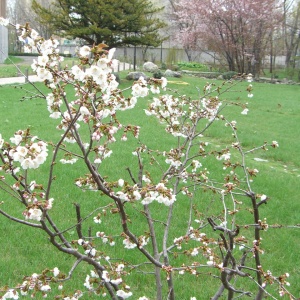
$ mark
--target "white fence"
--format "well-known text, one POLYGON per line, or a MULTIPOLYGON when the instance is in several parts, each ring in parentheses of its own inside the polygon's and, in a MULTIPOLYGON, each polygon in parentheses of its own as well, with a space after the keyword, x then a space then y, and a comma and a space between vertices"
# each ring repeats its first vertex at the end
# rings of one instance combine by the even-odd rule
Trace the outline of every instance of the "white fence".
MULTIPOLYGON (((163 63, 170 64, 175 63, 181 61, 189 61, 186 53, 183 49, 173 48, 167 48, 157 47, 159 48, 150 47, 146 48, 142 47, 127 47, 125 48, 118 48, 115 54, 115 58, 121 61, 132 63, 136 58, 136 65, 142 65, 146 61, 151 61, 157 63, 163 63)), ((206 52, 192 51, 191 53, 192 61, 201 63, 206 64, 211 64, 218 63, 215 53, 211 52, 206 52)), ((70 54, 73 56, 76 56, 76 51, 78 50, 78 46, 74 45, 60 45, 59 47, 61 53, 70 54)), ((285 56, 276 56, 275 61, 276 67, 285 67, 285 56)), ((270 62, 270 57, 266 56, 264 60, 264 65, 268 66, 270 62)))

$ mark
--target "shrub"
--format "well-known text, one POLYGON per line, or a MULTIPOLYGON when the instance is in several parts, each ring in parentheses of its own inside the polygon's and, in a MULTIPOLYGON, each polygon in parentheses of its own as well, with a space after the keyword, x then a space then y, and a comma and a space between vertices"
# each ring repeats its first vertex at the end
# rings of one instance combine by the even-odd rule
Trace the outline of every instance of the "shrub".
POLYGON ((223 77, 225 80, 229 80, 236 76, 237 76, 238 73, 234 71, 229 71, 224 73, 223 72, 223 77))
POLYGON ((163 74, 161 70, 159 69, 153 73, 153 77, 157 79, 161 79, 163 76, 163 74))

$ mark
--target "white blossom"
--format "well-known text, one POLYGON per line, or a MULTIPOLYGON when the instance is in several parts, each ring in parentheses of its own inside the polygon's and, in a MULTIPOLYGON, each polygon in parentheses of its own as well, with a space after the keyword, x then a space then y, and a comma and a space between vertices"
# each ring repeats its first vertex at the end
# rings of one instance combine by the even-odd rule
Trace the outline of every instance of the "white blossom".
POLYGON ((130 238, 127 238, 123 240, 123 242, 124 248, 128 249, 132 249, 136 247, 137 246, 136 244, 131 242, 129 239, 130 238))
POLYGON ((36 208, 30 208, 25 214, 25 218, 28 219, 38 221, 40 221, 42 216, 42 211, 40 209, 36 208))
POLYGON ((85 77, 86 73, 85 75, 85 72, 80 69, 78 65, 74 65, 71 69, 71 71, 74 76, 75 80, 77 80, 82 81, 85 77))
POLYGON ((80 56, 84 57, 88 57, 89 56, 91 52, 91 48, 87 46, 84 46, 80 48, 79 52, 80 56))
POLYGON ((6 26, 5 27, 9 25, 9 19, 6 19, 2 17, 0 17, 0 25, 6 26))
POLYGON ((250 109, 245 108, 241 113, 243 115, 247 115, 249 110, 250 109))
POLYGON ((128 297, 132 296, 132 292, 126 292, 122 290, 118 290, 116 294, 117 294, 117 296, 122 298, 125 299, 130 298, 128 297))
POLYGON ((103 271, 102 274, 102 280, 103 278, 105 282, 109 282, 110 280, 110 279, 109 275, 107 271, 103 271))
POLYGON ((2 297, 1 299, 5 300, 6 299, 19 299, 19 295, 17 291, 13 289, 11 289, 5 293, 2 297))
POLYGON ((60 272, 58 268, 56 266, 53 270, 53 274, 55 278, 56 277, 58 276, 60 272))
POLYGON ((53 77, 50 71, 43 67, 38 67, 36 70, 38 78, 44 81, 45 80, 53 81, 53 77))
POLYGON ((41 55, 43 56, 39 56, 38 59, 38 64, 43 67, 45 67, 49 60, 49 57, 46 55, 41 55))
POLYGON ((2 149, 4 142, 4 138, 3 140, 1 133, 0 136, 0 149, 2 149))

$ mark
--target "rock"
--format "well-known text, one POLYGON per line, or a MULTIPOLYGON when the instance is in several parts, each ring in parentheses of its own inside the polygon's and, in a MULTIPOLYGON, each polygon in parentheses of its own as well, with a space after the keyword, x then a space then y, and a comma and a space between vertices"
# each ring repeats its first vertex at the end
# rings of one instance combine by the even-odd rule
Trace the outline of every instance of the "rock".
POLYGON ((158 70, 159 69, 157 65, 151 62, 145 62, 143 66, 144 71, 153 73, 154 72, 158 70))
POLYGON ((121 80, 119 74, 114 72, 113 75, 116 77, 116 81, 119 83, 121 83, 121 80))
POLYGON ((173 71, 169 69, 167 69, 164 74, 165 77, 172 77, 181 78, 182 76, 180 72, 173 71))
POLYGON ((127 80, 137 80, 141 77, 142 77, 146 80, 148 80, 148 78, 146 74, 142 72, 130 72, 126 77, 127 80))

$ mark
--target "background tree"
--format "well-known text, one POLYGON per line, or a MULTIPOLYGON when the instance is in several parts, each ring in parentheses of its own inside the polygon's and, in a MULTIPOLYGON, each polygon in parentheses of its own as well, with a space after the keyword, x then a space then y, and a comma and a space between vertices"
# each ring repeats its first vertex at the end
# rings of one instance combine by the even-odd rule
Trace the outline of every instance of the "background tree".
MULTIPOLYGON (((53 33, 49 23, 43 23, 39 22, 36 14, 31 8, 30 1, 14 1, 16 2, 8 1, 8 16, 11 21, 15 24, 24 24, 30 20, 30 24, 43 36, 46 38, 50 38, 53 33)), ((10 42, 11 47, 10 52, 21 52, 22 45, 19 40, 18 42, 16 30, 13 27, 9 28, 10 42)), ((44 7, 49 7, 49 1, 45 0, 37 0, 37 2, 44 7)))
POLYGON ((276 7, 276 1, 272 0, 245 0, 241 1, 233 0, 219 0, 215 1, 207 0, 202 1, 196 0, 191 1, 183 0, 178 0, 173 2, 176 8, 174 11, 174 19, 176 24, 180 23, 181 30, 178 33, 178 37, 186 46, 193 45, 195 50, 201 49, 215 52, 228 63, 229 70, 241 72, 250 72, 258 74, 261 68, 262 58, 264 57, 270 34, 277 25, 280 19, 280 14, 276 7))
MULTIPOLYGON (((176 35, 178 28, 180 32, 185 29, 186 25, 186 20, 178 18, 177 15, 177 10, 180 9, 180 6, 176 5, 176 0, 169 0, 170 8, 170 19, 176 22, 176 26, 173 27, 173 30, 172 35, 176 35)), ((200 50, 197 46, 197 37, 196 35, 192 35, 188 37, 188 40, 185 40, 182 46, 183 46, 185 52, 189 61, 193 61, 194 58, 193 54, 195 49, 200 50)), ((191 22, 192 24, 192 19, 191 22)))
POLYGON ((284 15, 283 32, 285 48, 286 60, 285 59, 286 67, 290 70, 294 70, 296 65, 296 58, 299 47, 300 41, 300 1, 293 6, 294 1, 283 0, 284 15))
POLYGON ((151 1, 133 0, 122 0, 118 1, 102 0, 81 0, 77 1, 69 0, 58 0, 47 8, 34 0, 32 7, 35 12, 39 15, 39 21, 43 24, 51 24, 52 28, 58 35, 75 38, 80 38, 84 40, 89 44, 94 44, 105 43, 112 47, 124 45, 141 45, 156 46, 160 44, 162 39, 159 35, 158 30, 164 27, 164 23, 157 18, 153 16, 162 9, 154 7, 151 1))

